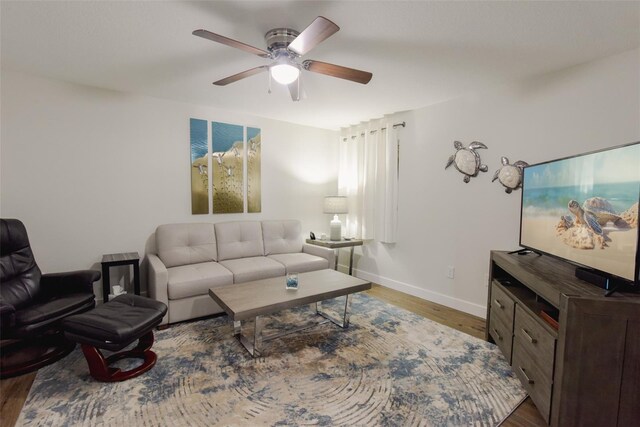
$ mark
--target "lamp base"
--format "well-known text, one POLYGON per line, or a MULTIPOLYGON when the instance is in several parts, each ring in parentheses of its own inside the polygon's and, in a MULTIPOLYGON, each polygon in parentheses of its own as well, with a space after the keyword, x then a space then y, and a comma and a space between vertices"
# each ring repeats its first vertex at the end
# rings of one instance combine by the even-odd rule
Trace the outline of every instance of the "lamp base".
POLYGON ((333 241, 340 241, 341 239, 341 229, 342 225, 340 219, 339 221, 338 215, 334 215, 333 219, 330 223, 330 240, 333 241))

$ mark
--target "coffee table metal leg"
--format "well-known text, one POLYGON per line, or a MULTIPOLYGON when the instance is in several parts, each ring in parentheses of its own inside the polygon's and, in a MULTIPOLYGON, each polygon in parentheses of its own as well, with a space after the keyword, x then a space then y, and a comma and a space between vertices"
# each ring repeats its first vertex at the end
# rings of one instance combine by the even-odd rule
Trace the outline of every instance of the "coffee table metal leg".
POLYGON ((262 334, 263 324, 263 320, 261 316, 256 316, 254 323, 254 334, 252 340, 244 335, 242 333, 242 321, 233 321, 234 331, 234 335, 243 346, 250 354, 253 357, 259 357, 261 353, 263 340, 262 334))
MULTIPOLYGON (((262 316, 256 316, 254 322, 254 332, 253 339, 242 334, 242 321, 233 321, 234 335, 243 346, 253 357, 261 357, 263 342, 306 329, 318 325, 318 323, 314 323, 280 333, 274 334, 264 337, 262 333, 264 325, 264 320, 262 316)), ((322 308, 322 301, 315 302, 310 304, 312 311, 344 329, 348 328, 350 320, 350 307, 352 294, 345 295, 344 311, 341 318, 337 318, 326 312, 322 308)))
POLYGON ((263 320, 261 316, 256 316, 255 319, 254 340, 253 351, 252 356, 255 357, 259 356, 262 350, 262 338, 263 320))
POLYGON ((321 309, 322 305, 321 302, 317 302, 317 314, 327 319, 333 323, 345 329, 349 327, 350 314, 351 294, 347 294, 345 298, 345 302, 344 311, 342 319, 337 319, 321 309))
POLYGON ((343 328, 348 328, 350 320, 350 312, 351 298, 352 294, 347 294, 346 296, 344 312, 343 323, 343 328))

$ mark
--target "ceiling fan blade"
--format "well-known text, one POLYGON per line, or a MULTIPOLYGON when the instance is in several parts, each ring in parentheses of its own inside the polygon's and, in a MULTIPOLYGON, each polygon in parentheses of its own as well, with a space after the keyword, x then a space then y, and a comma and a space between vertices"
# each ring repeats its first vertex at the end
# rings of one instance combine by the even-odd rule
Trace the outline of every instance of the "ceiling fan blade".
POLYGON ((270 67, 266 66, 261 66, 250 69, 222 79, 212 83, 215 85, 224 86, 237 81, 254 75, 267 70, 270 67))
POLYGON ((267 58, 270 56, 269 52, 249 45, 241 42, 203 29, 195 30, 192 34, 212 41, 227 45, 228 46, 242 50, 249 53, 257 55, 261 57, 267 58))
POLYGON ((306 28, 288 45, 288 49, 292 50, 299 55, 304 55, 320 43, 341 29, 335 23, 321 16, 319 16, 306 28))
POLYGON ((314 60, 305 60, 302 64, 305 69, 314 72, 324 74, 330 76, 344 79, 363 84, 367 84, 372 78, 372 73, 355 69, 314 60))

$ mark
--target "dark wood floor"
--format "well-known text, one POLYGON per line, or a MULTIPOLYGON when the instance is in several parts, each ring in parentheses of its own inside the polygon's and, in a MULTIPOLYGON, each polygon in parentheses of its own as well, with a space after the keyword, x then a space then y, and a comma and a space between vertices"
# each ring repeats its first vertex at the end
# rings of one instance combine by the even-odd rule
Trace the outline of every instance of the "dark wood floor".
MULTIPOLYGON (((484 340, 485 328, 485 323, 483 319, 443 306, 433 303, 396 291, 375 284, 368 293, 372 296, 422 316, 484 340)), ((35 377, 34 373, 10 379, 0 380, 0 427, 13 427, 17 419, 35 377)), ((506 427, 542 427, 547 425, 538 412, 531 399, 527 398, 502 425, 506 427)))

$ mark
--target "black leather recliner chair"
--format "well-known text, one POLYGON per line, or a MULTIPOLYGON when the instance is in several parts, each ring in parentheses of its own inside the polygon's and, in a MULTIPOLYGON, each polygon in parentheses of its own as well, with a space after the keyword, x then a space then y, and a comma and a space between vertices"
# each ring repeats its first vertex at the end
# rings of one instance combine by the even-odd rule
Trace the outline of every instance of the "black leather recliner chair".
POLYGON ((65 340, 59 329, 59 322, 67 316, 87 311, 95 306, 93 283, 101 278, 98 271, 88 270, 51 274, 42 274, 35 261, 23 223, 16 219, 0 219, 0 378, 10 377, 27 373, 54 362, 65 356, 74 348, 76 344, 65 340))

